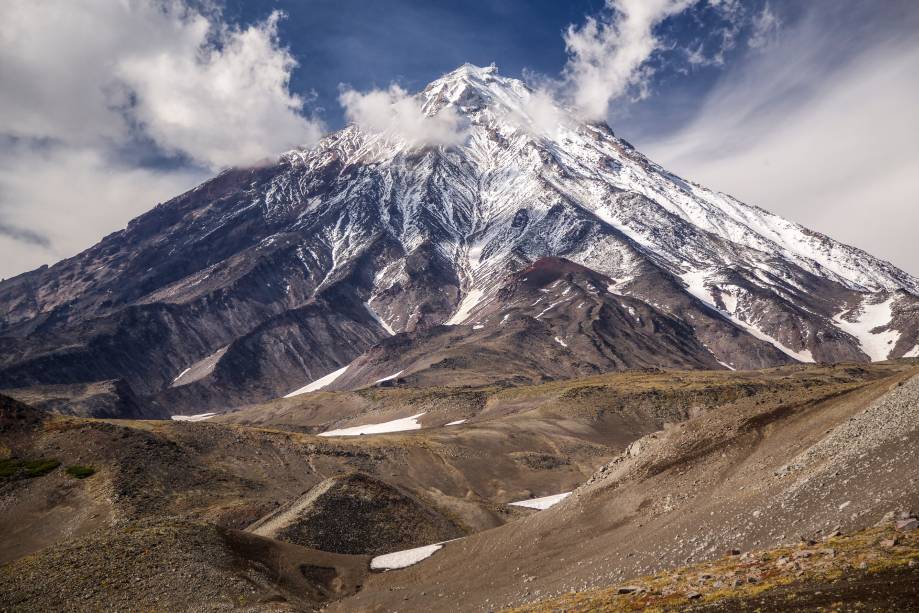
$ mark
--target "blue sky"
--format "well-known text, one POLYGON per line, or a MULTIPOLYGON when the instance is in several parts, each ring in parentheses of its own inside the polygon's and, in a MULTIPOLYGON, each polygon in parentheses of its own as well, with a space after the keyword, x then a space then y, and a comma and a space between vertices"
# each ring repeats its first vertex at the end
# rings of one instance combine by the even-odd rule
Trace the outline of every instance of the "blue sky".
POLYGON ((394 83, 411 92, 463 63, 496 64, 504 75, 551 83, 584 114, 607 120, 615 131, 670 170, 865 249, 919 275, 914 228, 919 227, 919 53, 919 4, 913 0, 494 0, 124 0, 6 0, 0 4, 0 230, 0 277, 13 275, 79 252, 137 215, 231 165, 269 157, 292 146, 311 143, 346 120, 339 98, 343 87, 362 93, 385 89, 394 83), (582 61, 578 47, 597 64, 582 61))
MULTIPOLYGON (((401 0, 374 2, 355 0, 228 0, 223 11, 227 20, 243 25, 265 20, 273 11, 282 11, 286 17, 279 23, 279 37, 300 64, 292 71, 291 90, 316 98, 307 105, 316 108, 331 129, 342 127, 345 118, 337 99, 341 83, 359 90, 385 87, 394 81, 412 92, 465 62, 481 65, 496 63, 504 76, 523 77, 527 72, 556 77, 567 61, 563 32, 570 26, 583 23, 586 16, 603 14, 605 3, 599 0, 482 0, 477 2, 401 0)), ((683 51, 688 45, 703 43, 711 54, 719 47, 721 30, 726 24, 724 18, 704 3, 694 10, 668 20, 660 29, 674 49, 652 59, 658 71, 654 79, 655 94, 648 103, 633 109, 648 125, 643 129, 664 129, 686 119, 705 91, 714 83, 724 66, 696 66, 689 76, 683 51), (644 106, 650 107, 654 117, 647 116, 644 106)), ((761 11, 765 3, 760 0, 742 2, 746 16, 736 45, 726 52, 726 64, 743 51, 751 29, 749 18, 761 11)), ((797 12, 793 2, 782 14, 792 20, 797 12)), ((629 132, 627 123, 620 128, 629 132)))
POLYGON ((263 20, 274 10, 282 10, 287 17, 280 24, 280 39, 288 45, 300 64, 292 74, 291 88, 303 92, 315 91, 318 95, 316 102, 331 128, 338 127, 345 121, 337 100, 339 83, 344 83, 361 90, 387 86, 394 80, 412 92, 465 62, 481 65, 497 62, 503 74, 519 77, 525 69, 557 74, 566 60, 562 31, 568 24, 582 22, 584 15, 598 12, 604 4, 597 1, 503 0, 428 2, 417 0, 396 0, 384 2, 317 0, 254 1, 233 0, 226 5, 227 17, 241 23, 263 20))

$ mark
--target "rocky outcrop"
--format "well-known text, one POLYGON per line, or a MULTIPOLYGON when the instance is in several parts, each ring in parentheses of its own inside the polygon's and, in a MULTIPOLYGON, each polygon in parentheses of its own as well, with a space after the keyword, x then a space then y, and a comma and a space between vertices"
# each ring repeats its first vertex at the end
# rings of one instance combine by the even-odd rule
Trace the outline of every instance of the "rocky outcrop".
POLYGON ((2 390, 6 394, 39 409, 53 413, 86 417, 126 419, 169 419, 170 413, 156 403, 138 397, 123 379, 79 384, 46 385, 2 390))
POLYGON ((324 551, 352 554, 378 554, 408 549, 460 537, 465 533, 458 525, 418 498, 394 486, 360 473, 326 479, 301 497, 281 507, 252 525, 247 530, 256 534, 324 551))

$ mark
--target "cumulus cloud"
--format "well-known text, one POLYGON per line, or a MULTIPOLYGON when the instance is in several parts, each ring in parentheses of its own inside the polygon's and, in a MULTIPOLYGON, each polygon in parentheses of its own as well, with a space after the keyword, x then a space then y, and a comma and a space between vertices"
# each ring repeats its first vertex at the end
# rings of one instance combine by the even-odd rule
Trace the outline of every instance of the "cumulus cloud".
POLYGON ((697 0, 607 0, 605 13, 597 17, 589 17, 581 27, 570 26, 564 37, 569 58, 564 70, 564 92, 569 101, 582 117, 589 120, 599 120, 606 117, 610 102, 632 90, 636 91, 638 97, 646 96, 648 83, 653 72, 646 63, 653 53, 661 47, 661 41, 654 35, 654 28, 666 18, 679 13, 696 3, 697 0))
POLYGON ((290 74, 296 63, 286 50, 278 47, 277 26, 280 14, 275 12, 263 23, 241 30, 210 22, 200 15, 180 19, 173 17, 167 24, 176 29, 172 52, 128 54, 115 65, 115 75, 136 100, 128 113, 156 143, 166 150, 186 154, 198 161, 213 166, 224 166, 255 161, 297 145, 310 144, 318 140, 323 130, 321 123, 302 116, 303 99, 288 91, 290 74))
POLYGON ((123 143, 142 135, 151 139, 165 151, 185 155, 202 164, 213 167, 248 163, 292 146, 315 141, 321 133, 321 124, 302 115, 303 100, 287 90, 295 60, 277 41, 278 12, 262 23, 243 29, 228 26, 212 15, 206 16, 177 1, 161 0, 71 0, 63 3, 44 0, 8 0, 0 6, 0 79, 5 84, 0 93, 0 132, 23 138, 51 139, 82 146, 108 142, 123 143))
POLYGON ((215 9, 192 8, 182 0, 67 0, 4 0, 0 5, 0 137, 0 239, 5 257, 0 276, 69 256, 161 200, 185 190, 218 168, 255 162, 292 147, 317 141, 322 132, 322 124, 304 113, 304 100, 289 91, 289 79, 296 62, 276 37, 280 13, 273 13, 266 21, 243 28, 227 25, 215 9), (181 170, 162 170, 137 160, 185 159, 181 170))
POLYGON ((383 133, 403 141, 410 147, 437 145, 449 146, 461 143, 465 137, 465 127, 461 118, 452 108, 447 107, 432 115, 426 114, 419 100, 409 94, 398 85, 393 84, 387 89, 376 89, 365 93, 346 87, 342 89, 339 98, 347 119, 367 131, 383 133))
POLYGON ((753 204, 759 205, 889 260, 914 274, 919 274, 919 253, 915 248, 915 230, 919 225, 916 195, 919 191, 919 118, 915 111, 919 102, 919 43, 913 33, 919 24, 919 11, 896 16, 897 24, 881 21, 876 16, 853 14, 859 25, 855 31, 849 23, 832 25, 825 14, 817 10, 793 26, 786 26, 778 43, 759 48, 746 59, 728 70, 708 95, 698 114, 682 130, 655 140, 634 139, 643 150, 670 170, 753 204))

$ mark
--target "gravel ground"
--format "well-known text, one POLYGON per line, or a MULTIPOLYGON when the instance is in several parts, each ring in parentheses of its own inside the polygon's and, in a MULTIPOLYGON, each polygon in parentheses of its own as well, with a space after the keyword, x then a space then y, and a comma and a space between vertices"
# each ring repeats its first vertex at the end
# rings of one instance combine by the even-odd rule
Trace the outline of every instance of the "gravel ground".
POLYGON ((361 582, 369 560, 366 556, 339 556, 318 552, 204 524, 176 520, 158 519, 128 523, 104 532, 49 548, 0 568, 0 611, 19 612, 50 611, 295 611, 313 610, 326 600, 353 592, 361 582))
POLYGON ((797 457, 789 465, 789 470, 798 470, 816 465, 821 461, 829 459, 834 463, 852 460, 883 444, 901 439, 919 427, 919 375, 902 383, 870 405, 863 411, 834 428, 825 438, 797 457))

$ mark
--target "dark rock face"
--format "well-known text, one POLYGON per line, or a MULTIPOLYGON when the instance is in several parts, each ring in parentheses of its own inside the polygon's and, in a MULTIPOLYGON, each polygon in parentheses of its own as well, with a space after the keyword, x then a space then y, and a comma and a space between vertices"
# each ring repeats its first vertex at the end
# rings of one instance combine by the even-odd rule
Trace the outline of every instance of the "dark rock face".
POLYGON ((19 430, 30 430, 36 427, 42 422, 46 415, 44 411, 37 409, 4 394, 0 394, 0 432, 6 433, 19 430))
POLYGON ((131 388, 122 379, 98 382, 54 385, 43 385, 3 390, 8 395, 43 411, 84 417, 144 419, 168 419, 171 415, 159 405, 136 396, 131 388))
MULTIPOLYGON (((798 361, 877 360, 919 354, 919 281, 885 262, 731 198, 684 181, 652 163, 602 125, 571 122, 556 135, 534 134, 520 122, 530 90, 487 69, 464 67, 432 83, 419 96, 430 114, 450 106, 468 120, 469 138, 459 146, 411 148, 394 136, 365 133, 353 125, 330 135, 313 149, 287 152, 274 165, 228 171, 141 216, 81 254, 0 283, 0 389, 123 380, 135 394, 171 413, 223 408, 280 396, 332 372, 391 342, 433 355, 429 362, 470 358, 479 342, 485 369, 502 360, 519 365, 531 353, 530 372, 553 377, 612 369, 653 366, 754 368, 798 361), (540 315, 546 305, 500 304, 525 297, 518 274, 546 257, 579 265, 592 307, 560 304, 540 315), (532 318, 516 332, 490 342, 464 327, 491 332, 498 314, 532 318), (434 357, 444 339, 456 337, 470 348, 465 354, 434 357), (545 355, 544 341, 558 335, 575 356, 545 355), (573 359, 576 366, 548 368, 547 363, 573 359), (444 323, 460 326, 450 333, 438 329, 444 323), (385 340, 396 332, 409 335, 397 341, 385 340)), ((375 383, 353 372, 344 380, 353 386, 375 383)))

